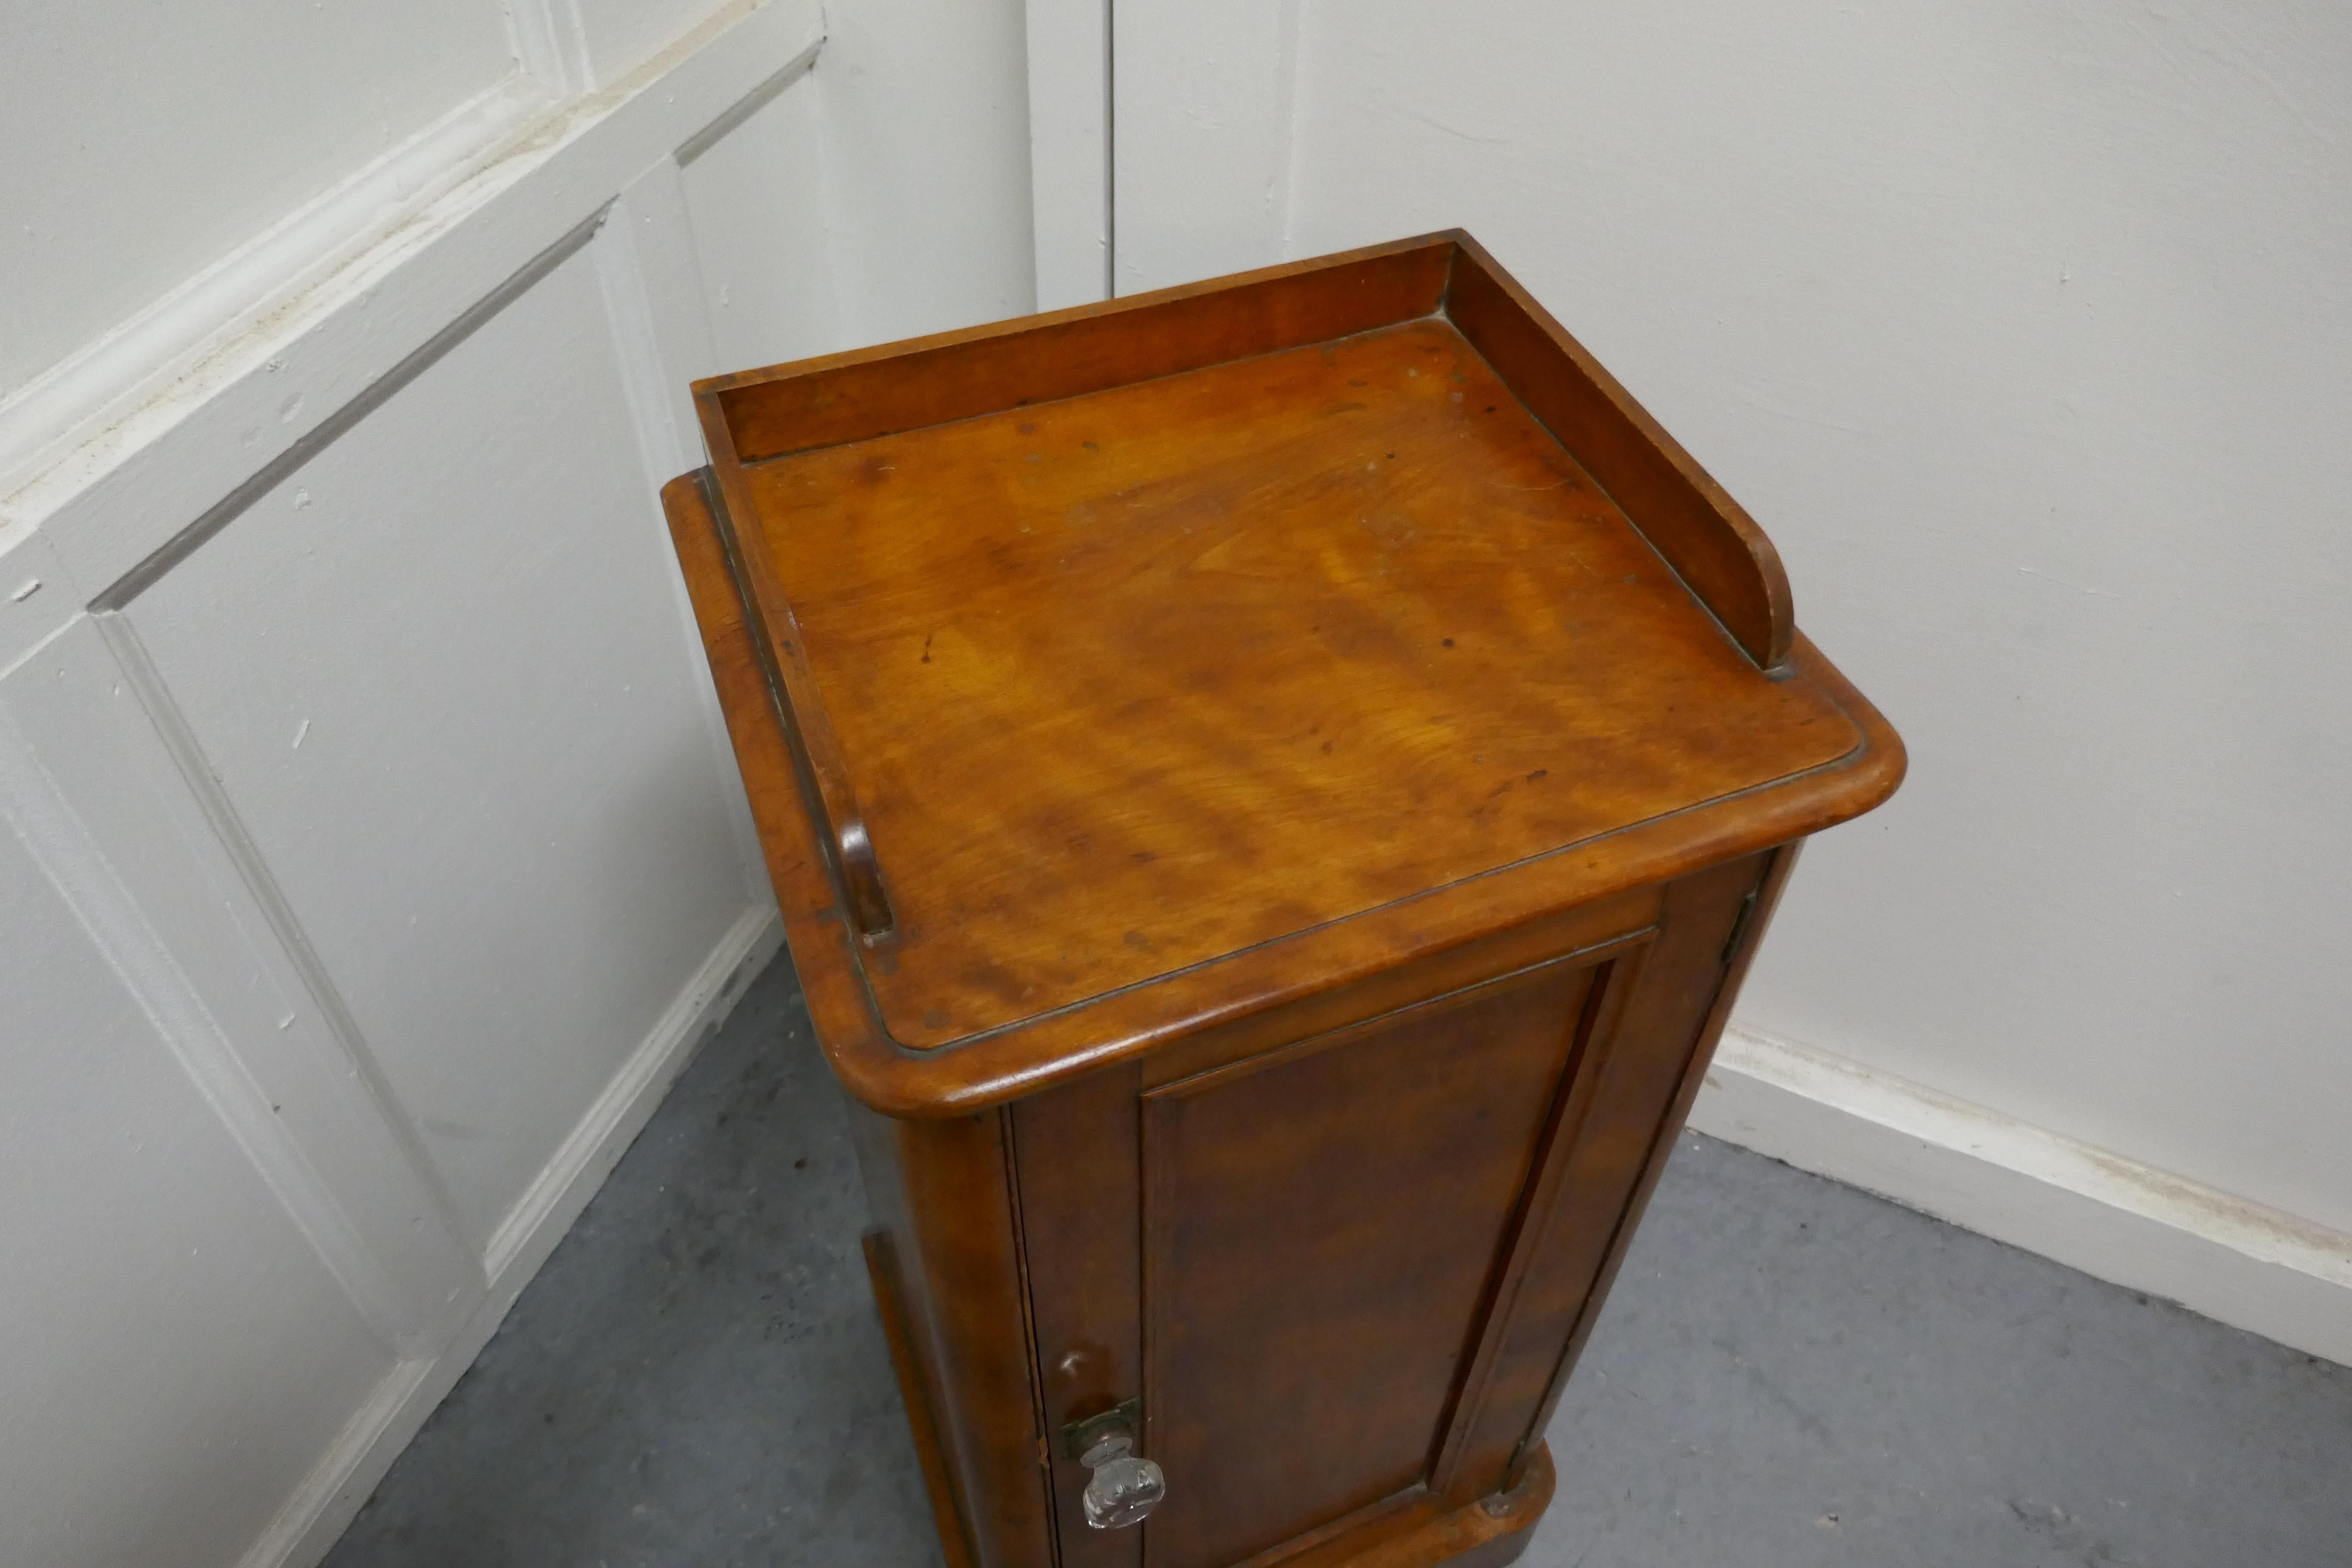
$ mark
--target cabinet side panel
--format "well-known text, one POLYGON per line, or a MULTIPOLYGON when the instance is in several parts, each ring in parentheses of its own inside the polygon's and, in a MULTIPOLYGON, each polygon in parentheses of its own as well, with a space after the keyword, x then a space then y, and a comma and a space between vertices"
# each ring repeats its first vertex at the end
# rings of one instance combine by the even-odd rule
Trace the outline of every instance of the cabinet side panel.
POLYGON ((1473 1497, 1495 1489, 1540 1434, 1534 1429, 1558 1376, 1565 1374, 1565 1349, 1598 1308, 1606 1263, 1635 1219, 1642 1185, 1677 1123, 1683 1082, 1710 1038, 1727 970, 1727 958, 1747 900, 1772 857, 1746 858, 1684 879, 1668 887, 1659 936, 1628 978, 1628 994, 1592 1054, 1596 1066, 1589 1105, 1567 1135, 1559 1197, 1539 1237, 1477 1407, 1469 1416, 1448 1492, 1473 1497))
POLYGON ((911 1350, 926 1385, 923 1391, 948 1467, 972 1562, 979 1568, 1050 1568, 1052 1553, 1029 1373, 1031 1350, 1001 1112, 948 1121, 912 1121, 886 1118, 856 1106, 860 1158, 876 1224, 888 1238, 911 1350))
POLYGON ((883 1316, 925 1480, 949 1568, 972 1568, 974 1559, 966 1489, 944 1430, 937 1391, 940 1386, 934 1307, 914 1244, 897 1148, 896 1122, 846 1096, 845 1104, 871 1221, 864 1244, 878 1312, 883 1316))
POLYGON ((1571 1057, 1591 969, 1559 965, 1161 1088, 1143 1100, 1149 1445, 1167 1472, 1170 1494, 1145 1531, 1151 1568, 1210 1568, 1250 1557, 1424 1482, 1465 1363, 1476 1343, 1509 1230, 1571 1057))
POLYGON ((1508 1479, 1516 1487, 1528 1472, 1530 1454, 1539 1448, 1567 1379, 1591 1333, 1649 1200, 1681 1133, 1744 981, 1802 847, 1802 840, 1782 846, 1762 858, 1766 868, 1755 888, 1755 903, 1743 914, 1736 906, 1730 935, 1727 940, 1730 959, 1712 1005, 1700 1024, 1698 1036, 1624 1214, 1546 1393, 1528 1427, 1522 1452, 1514 1459, 1508 1479))
POLYGON ((1011 1113, 1061 1568, 1134 1568, 1141 1562, 1142 1534, 1137 1530, 1098 1531, 1086 1526, 1080 1499, 1091 1473, 1064 1452, 1058 1436, 1064 1425, 1108 1410, 1141 1394, 1139 1070, 1131 1064, 1014 1104, 1011 1113))

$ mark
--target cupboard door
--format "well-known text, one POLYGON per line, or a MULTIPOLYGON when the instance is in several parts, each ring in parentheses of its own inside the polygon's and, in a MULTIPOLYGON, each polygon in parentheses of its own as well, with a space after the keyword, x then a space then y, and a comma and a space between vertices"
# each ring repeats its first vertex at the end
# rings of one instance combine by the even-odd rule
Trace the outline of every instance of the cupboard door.
POLYGON ((1145 1529, 1151 1568, 1202 1568, 1232 1563, 1424 1484, 1435 1461, 1555 1112, 1574 1073, 1596 970, 1555 964, 1153 1089, 1142 1098, 1147 1448, 1169 1475, 1171 1494, 1145 1529))
POLYGON ((1016 1183, 1030 1299, 1046 1482, 1059 1543, 1059 1568, 1137 1568, 1142 1561, 1142 1530, 1094 1530, 1086 1525, 1080 1499, 1090 1473, 1062 1450, 1061 1433, 1066 1425, 1110 1410, 1141 1393, 1138 1069, 1129 1064, 1016 1103, 1011 1108, 1016 1183))
POLYGON ((1685 1106, 1778 882, 1759 856, 1669 884, 1656 927, 1255 1056, 1158 1083, 1130 1064, 1015 1104, 1011 1116, 1046 1479, 1064 1568, 1228 1568, 1309 1537, 1371 1542, 1510 1485, 1541 1426, 1685 1106), (1079 1510, 1088 1472, 1058 1451, 1061 1427, 1142 1395, 1145 1452, 1166 1471, 1168 1497, 1139 1529, 1089 1531, 1079 1510))

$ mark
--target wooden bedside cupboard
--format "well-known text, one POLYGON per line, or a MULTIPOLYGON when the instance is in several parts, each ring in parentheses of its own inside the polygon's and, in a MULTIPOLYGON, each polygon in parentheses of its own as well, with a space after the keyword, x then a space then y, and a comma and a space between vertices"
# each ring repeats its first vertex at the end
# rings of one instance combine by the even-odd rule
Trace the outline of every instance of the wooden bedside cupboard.
POLYGON ((664 490, 671 525, 816 1033, 852 1100, 875 1224, 866 1254, 948 1560, 961 1568, 1383 1568, 1511 1562, 1551 1496, 1545 1425, 1672 1144, 1802 838, 1883 802, 1904 772, 1895 734, 1795 629, 1781 565, 1756 525, 1471 238, 1454 232, 966 331, 704 381, 694 388, 711 464, 664 490))

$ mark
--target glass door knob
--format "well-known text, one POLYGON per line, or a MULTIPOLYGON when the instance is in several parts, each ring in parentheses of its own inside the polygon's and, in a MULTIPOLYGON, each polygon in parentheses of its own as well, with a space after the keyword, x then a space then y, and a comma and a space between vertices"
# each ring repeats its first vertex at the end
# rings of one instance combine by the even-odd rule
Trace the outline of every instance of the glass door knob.
POLYGON ((1081 1498, 1087 1524, 1099 1530, 1118 1529, 1139 1522, 1165 1496, 1167 1483, 1158 1464, 1132 1454, 1132 1438, 1122 1431, 1101 1435, 1079 1458, 1093 1472, 1081 1498))

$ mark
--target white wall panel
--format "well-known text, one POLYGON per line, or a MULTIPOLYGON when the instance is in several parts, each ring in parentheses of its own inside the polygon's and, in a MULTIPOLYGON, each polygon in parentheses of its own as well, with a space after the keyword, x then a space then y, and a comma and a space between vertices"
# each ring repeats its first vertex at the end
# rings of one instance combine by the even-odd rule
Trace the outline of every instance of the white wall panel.
POLYGON ((839 193, 833 216, 845 332, 852 343, 877 342, 1027 313, 1035 303, 1026 92, 1025 23, 1023 0, 969 0, 947 6, 929 0, 836 0, 826 7, 827 45, 813 77, 823 100, 828 188, 839 193))
POLYGON ((750 112, 728 118, 688 147, 680 177, 715 359, 700 374, 737 371, 830 352, 845 345, 824 184, 819 91, 806 75, 778 79, 741 107, 750 112))
POLYGON ((0 1563, 47 1568, 123 1568, 235 1563, 393 1363, 207 1106, 137 1000, 8 824, 0 821, 0 945, 10 978, 0 1025, 0 1317, 8 1342, 0 1363, 0 1563))
POLYGON ((502 8, 493 0, 242 0, 234 6, 96 3, 10 5, 0 46, 0 397, 314 195, 499 80, 513 68, 502 8))
POLYGON ((1030 174, 1039 310, 1052 310, 1106 299, 1111 290, 1111 28, 1113 0, 1025 0, 1030 174))
POLYGON ((1283 258, 1288 207, 1299 0, 1112 0, 1115 293, 1127 295, 1274 263, 1283 258))
POLYGON ((530 4, 543 4, 567 14, 565 18, 577 26, 589 74, 589 86, 611 85, 709 16, 707 0, 521 0, 530 4))
POLYGON ((422 1139, 475 1240, 482 1247, 742 909, 747 898, 723 790, 669 587, 669 563, 590 258, 578 255, 511 301, 362 421, 253 502, 131 604, 126 613, 204 757, 422 1139))
POLYGON ((199 762, 174 753, 171 736, 155 723, 137 677, 109 644, 104 617, 81 617, 0 679, 0 710, 20 736, 39 783, 34 794, 69 802, 79 861, 57 874, 112 919, 119 962, 133 963, 147 1005, 169 1026, 175 1050, 219 1117, 379 1336, 403 1355, 430 1354, 481 1299, 483 1273, 406 1130, 383 1118, 383 1086, 344 1021, 273 934, 271 918, 188 780, 206 777, 199 762))

